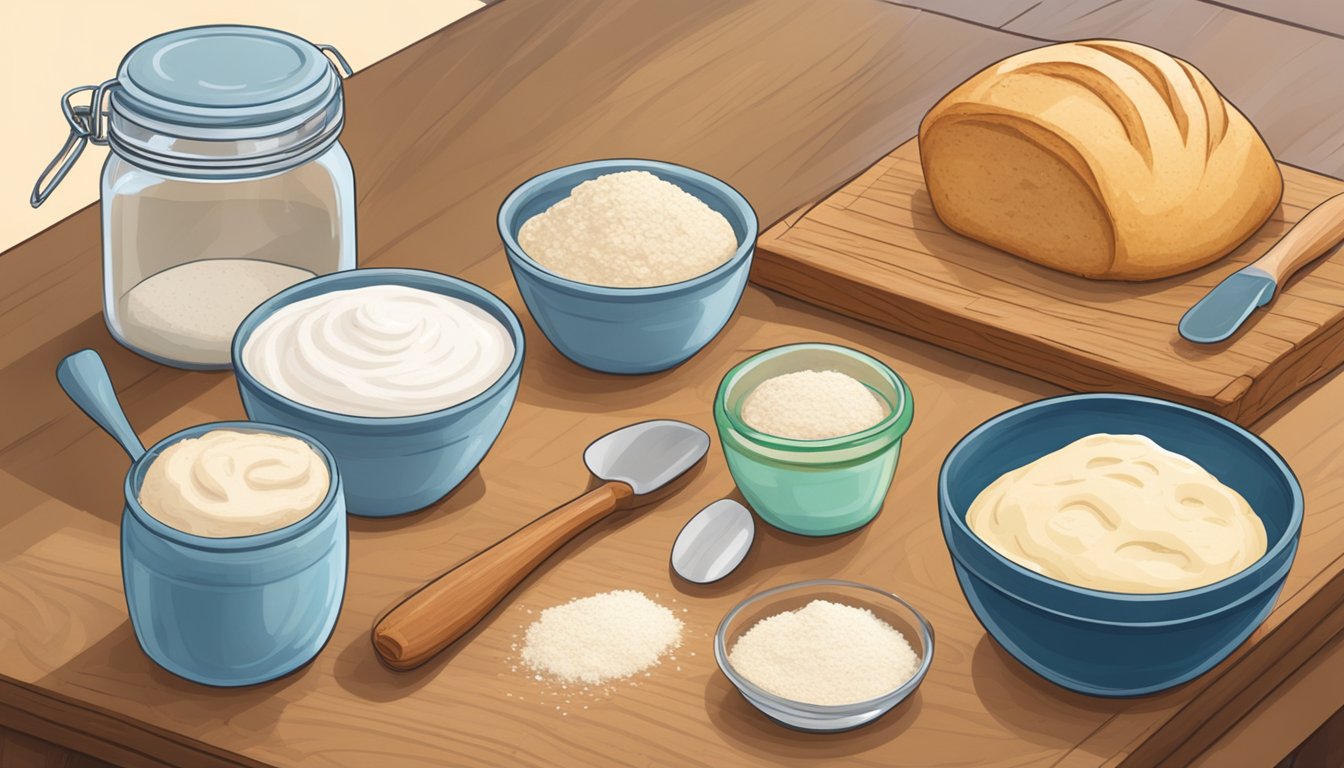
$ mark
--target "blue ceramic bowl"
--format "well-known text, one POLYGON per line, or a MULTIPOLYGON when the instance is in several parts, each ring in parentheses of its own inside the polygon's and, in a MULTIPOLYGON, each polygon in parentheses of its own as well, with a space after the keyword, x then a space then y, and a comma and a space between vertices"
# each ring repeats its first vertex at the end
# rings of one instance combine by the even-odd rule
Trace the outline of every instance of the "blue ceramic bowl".
POLYGON ((555 169, 528 180, 505 198, 498 215, 498 226, 512 272, 522 296, 540 329, 560 352, 579 365, 602 372, 620 374, 645 374, 675 367, 697 353, 727 324, 741 297, 748 277, 758 225, 755 213, 744 197, 726 183, 703 173, 672 164, 648 160, 618 159, 587 162, 555 169), (646 170, 694 195, 729 221, 739 244, 733 256, 721 266, 705 274, 678 283, 644 288, 603 287, 574 281, 550 272, 524 253, 516 238, 523 223, 568 196, 575 186, 602 175, 629 170, 646 170))
POLYGON ((501 299, 471 283, 434 272, 408 269, 360 269, 320 276, 290 287, 258 306, 240 325, 233 340, 232 357, 240 396, 250 419, 289 426, 314 435, 332 452, 341 470, 349 512, 378 518, 399 515, 426 507, 450 492, 480 463, 500 433, 515 400, 524 353, 524 336, 515 314, 501 299), (375 417, 346 415, 304 405, 268 389, 247 370, 241 353, 250 336, 263 321, 281 307, 325 293, 388 284, 418 288, 465 300, 485 310, 508 330, 515 347, 514 357, 503 375, 484 392, 458 405, 432 412, 402 417, 375 417))
POLYGON ((244 686, 278 678, 311 661, 327 643, 337 619, 345 591, 348 551, 345 504, 338 469, 330 452, 313 438, 299 431, 253 422, 219 422, 189 428, 158 442, 132 465, 125 482, 125 506, 121 530, 122 571, 127 604, 135 635, 143 651, 161 667, 188 680, 214 686, 244 686), (219 428, 291 436, 308 442, 325 461, 332 481, 324 501, 307 517, 286 527, 252 536, 213 538, 184 533, 151 517, 137 501, 148 466, 170 445, 219 428))
POLYGON ((1267 617, 1284 582, 1296 552, 1303 515, 1302 491, 1290 468, 1270 446, 1242 428, 1209 413, 1162 400, 1122 394, 1079 394, 1043 400, 998 415, 964 437, 946 457, 939 479, 939 506, 942 528, 964 596, 985 628, 1011 655, 1048 680, 1081 693, 1112 697, 1144 695, 1171 688, 1202 674, 1230 654, 1267 617), (975 497, 997 477, 1085 436, 1100 432, 1145 435, 1164 448, 1187 456, 1243 496, 1264 523, 1269 551, 1243 572, 1202 588, 1163 594, 1128 594, 1081 588, 1037 574, 1000 555, 971 531, 964 518, 975 497))

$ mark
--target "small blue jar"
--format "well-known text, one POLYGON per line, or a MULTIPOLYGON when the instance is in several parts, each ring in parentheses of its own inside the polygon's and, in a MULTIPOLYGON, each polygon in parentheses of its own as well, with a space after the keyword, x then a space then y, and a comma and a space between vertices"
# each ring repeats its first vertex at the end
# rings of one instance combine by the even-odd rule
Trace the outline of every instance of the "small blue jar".
POLYGON ((217 422, 189 428, 160 441, 133 463, 125 482, 125 503, 121 532, 122 571, 127 604, 135 635, 142 649, 157 664, 172 673, 200 684, 234 687, 260 683, 288 674, 312 660, 328 641, 340 611, 346 583, 348 549, 345 502, 335 460, 325 447, 300 431, 254 422, 217 422), (285 435, 305 441, 323 458, 332 479, 326 497, 312 513, 292 525, 252 536, 213 538, 184 533, 153 518, 139 503, 140 490, 149 466, 169 445, 219 429, 285 435))

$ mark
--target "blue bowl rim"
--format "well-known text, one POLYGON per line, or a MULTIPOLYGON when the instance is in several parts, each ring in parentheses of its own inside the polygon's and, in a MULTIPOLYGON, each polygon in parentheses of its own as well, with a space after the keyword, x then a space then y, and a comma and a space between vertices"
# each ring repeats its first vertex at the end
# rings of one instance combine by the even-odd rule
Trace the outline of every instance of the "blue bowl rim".
MULTIPOLYGON (((429 270, 409 268, 356 268, 317 276, 288 287, 268 299, 251 311, 239 325, 232 340, 231 351, 234 372, 240 383, 245 381, 271 397, 313 419, 350 424, 391 427, 421 424, 434 419, 464 412, 493 397, 517 380, 524 356, 525 338, 517 315, 508 304, 487 289, 464 279, 429 270), (466 291, 477 305, 486 304, 501 311, 514 342, 514 355, 508 367, 490 387, 469 399, 449 407, 424 413, 401 416, 365 416, 344 414, 301 403, 269 388, 246 369, 242 354, 246 338, 273 312, 290 303, 293 295, 308 286, 360 279, 367 276, 390 278, 374 284, 410 285, 401 278, 421 278, 450 284, 466 291)), ((341 288, 328 288, 320 293, 330 293, 341 288)))
POLYGON ((716 628, 713 643, 716 662, 723 674, 740 690, 778 707, 784 707, 815 716, 845 717, 876 708, 885 713, 910 696, 922 683, 932 665, 936 643, 933 624, 909 602, 892 592, 878 587, 854 581, 829 578, 821 578, 785 583, 748 596, 727 612, 716 628), (768 598, 790 591, 820 590, 828 586, 870 592, 899 604, 914 617, 923 647, 919 666, 911 678, 892 691, 867 700, 837 705, 814 704, 786 698, 765 690, 738 673, 731 664, 726 641, 727 630, 732 621, 748 607, 768 598))
POLYGON ((301 430, 259 421, 217 421, 200 424, 180 430, 158 441, 133 462, 124 479, 125 506, 137 522, 160 538, 200 550, 214 552, 263 549, 295 538, 313 527, 335 506, 342 487, 341 479, 334 455, 319 441, 301 430), (171 444, 220 429, 269 433, 297 438, 308 444, 323 458, 329 473, 328 489, 323 499, 308 515, 283 527, 256 534, 230 537, 209 537, 185 532, 166 524, 149 514, 139 502, 137 476, 142 474, 171 444))
MULTIPOLYGON (((1258 571, 1295 544, 1303 520, 1304 504, 1300 483, 1287 463, 1275 449, 1262 439, 1239 425, 1206 411, 1163 399, 1125 393, 1098 392, 1066 394, 1042 399, 997 414, 968 432, 947 455, 940 468, 938 484, 939 513, 995 561, 1021 577, 1067 593, 1105 600, 1120 600, 1131 603, 1160 603, 1179 599, 1196 598, 1224 589, 1258 571), (1292 497, 1289 520, 1282 536, 1257 560, 1239 572, 1207 585, 1181 591, 1154 593, 1136 593, 1101 590, 1078 586, 1046 576, 1021 566, 992 548, 970 529, 963 514, 958 514, 952 505, 947 480, 947 467, 969 444, 1000 423, 1037 409, 1057 407, 1062 404, 1085 400, 1116 400, 1142 403, 1182 411, 1207 420, 1235 434, 1261 451, 1282 474, 1288 483, 1292 497)), ((954 547, 951 555, 969 569, 954 547)))
POLYGON ((500 205, 497 216, 497 226, 509 260, 542 280, 571 293, 587 296, 623 299, 657 297, 681 293, 715 281, 738 268, 753 253, 759 230, 759 216, 744 195, 726 182, 705 172, 670 162, 640 158, 608 158, 585 161, 559 167, 529 178, 509 193, 500 205), (517 210, 535 189, 556 180, 584 171, 595 169, 663 171, 668 176, 694 179, 713 189, 743 216, 746 232, 732 256, 713 270, 675 283, 654 286, 632 287, 602 286, 573 280, 546 269, 526 253, 512 233, 509 224, 517 214, 517 210))

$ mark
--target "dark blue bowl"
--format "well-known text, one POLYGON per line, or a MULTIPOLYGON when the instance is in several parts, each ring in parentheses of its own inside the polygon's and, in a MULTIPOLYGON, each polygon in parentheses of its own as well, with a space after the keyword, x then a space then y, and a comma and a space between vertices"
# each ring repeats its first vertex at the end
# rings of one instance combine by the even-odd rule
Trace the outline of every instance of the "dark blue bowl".
POLYGON ((349 512, 360 516, 385 517, 408 513, 432 504, 455 488, 482 460, 499 435, 515 401, 525 347, 522 329, 509 306, 491 293, 467 281, 434 272, 410 269, 377 268, 344 271, 320 276, 283 290, 257 307, 241 323, 233 339, 232 354, 236 380, 244 407, 250 419, 294 428, 314 436, 334 454, 344 485, 349 512), (241 351, 256 328, 282 306, 330 292, 386 284, 414 287, 467 301, 486 311, 506 328, 514 344, 514 358, 499 379, 482 393, 457 405, 428 413, 395 417, 349 416, 305 405, 271 390, 255 378, 245 367, 241 351))
POLYGON ((640 374, 665 370, 687 360, 713 339, 731 317, 745 288, 757 234, 757 217, 745 198, 729 185, 704 173, 672 164, 649 160, 619 159, 592 161, 559 168, 534 177, 517 188, 504 200, 498 215, 498 227, 515 281, 523 298, 540 329, 560 352, 579 365, 605 373, 640 374), (524 253, 516 238, 523 223, 565 198, 579 184, 602 175, 629 170, 644 170, 673 183, 728 219, 739 245, 728 261, 707 273, 675 284, 637 288, 606 287, 577 282, 552 273, 524 253))
POLYGON ((1292 565, 1304 516, 1301 489, 1290 468, 1270 446, 1242 428, 1209 413, 1162 400, 1123 394, 1080 394, 1043 400, 1000 414, 969 433, 948 453, 939 477, 939 506, 941 525, 963 593, 979 621, 1002 647, 1032 670, 1058 685, 1089 695, 1116 697, 1144 695, 1171 688, 1202 674, 1230 654, 1268 615, 1292 565), (997 553, 970 530, 964 518, 975 497, 997 477, 1085 436, 1099 432, 1145 435, 1166 449, 1187 456, 1243 496, 1264 523, 1269 551, 1243 572, 1202 588, 1162 594, 1128 594, 1081 588, 1032 572, 997 553))

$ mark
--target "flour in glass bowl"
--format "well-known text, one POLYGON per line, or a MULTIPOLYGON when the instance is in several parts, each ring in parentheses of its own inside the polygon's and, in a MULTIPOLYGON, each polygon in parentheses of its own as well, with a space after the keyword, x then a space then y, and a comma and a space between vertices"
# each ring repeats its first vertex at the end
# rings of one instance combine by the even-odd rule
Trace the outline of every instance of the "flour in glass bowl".
POLYGON ((729 662, 736 672, 760 688, 785 699, 819 705, 845 705, 874 699, 892 692, 910 680, 917 672, 922 660, 902 633, 868 609, 824 600, 814 600, 803 607, 764 618, 746 630, 729 649, 729 662))
POLYGON ((746 396, 741 409, 742 420, 758 432, 797 440, 815 440, 833 438, 860 432, 881 422, 888 411, 877 395, 860 381, 838 371, 804 370, 771 377, 758 385, 746 396))

